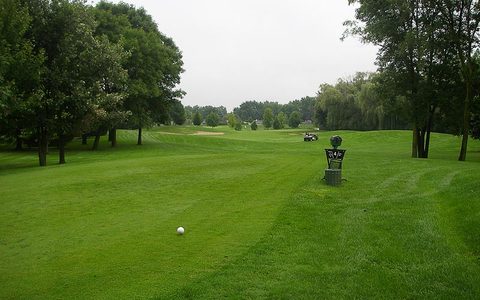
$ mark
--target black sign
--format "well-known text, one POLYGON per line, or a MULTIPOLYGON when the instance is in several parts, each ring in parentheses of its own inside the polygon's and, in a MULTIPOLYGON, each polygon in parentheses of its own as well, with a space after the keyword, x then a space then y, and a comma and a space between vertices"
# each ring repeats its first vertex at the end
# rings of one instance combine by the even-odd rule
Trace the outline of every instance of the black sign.
POLYGON ((325 149, 327 160, 330 161, 331 159, 342 160, 344 158, 346 150, 338 149, 325 149))

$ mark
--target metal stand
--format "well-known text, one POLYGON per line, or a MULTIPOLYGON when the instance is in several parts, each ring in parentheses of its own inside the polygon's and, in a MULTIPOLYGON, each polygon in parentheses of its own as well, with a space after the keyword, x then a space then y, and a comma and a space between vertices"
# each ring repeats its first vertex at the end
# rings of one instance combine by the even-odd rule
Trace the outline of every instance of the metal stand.
POLYGON ((341 185, 342 179, 341 169, 325 169, 325 176, 326 184, 332 186, 337 186, 341 185))

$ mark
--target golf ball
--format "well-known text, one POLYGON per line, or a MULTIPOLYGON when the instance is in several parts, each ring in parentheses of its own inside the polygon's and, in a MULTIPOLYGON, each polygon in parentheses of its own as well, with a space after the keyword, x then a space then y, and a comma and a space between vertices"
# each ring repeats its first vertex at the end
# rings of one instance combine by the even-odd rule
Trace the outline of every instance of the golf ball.
POLYGON ((178 227, 177 230, 177 234, 182 235, 184 234, 185 230, 183 227, 178 227))

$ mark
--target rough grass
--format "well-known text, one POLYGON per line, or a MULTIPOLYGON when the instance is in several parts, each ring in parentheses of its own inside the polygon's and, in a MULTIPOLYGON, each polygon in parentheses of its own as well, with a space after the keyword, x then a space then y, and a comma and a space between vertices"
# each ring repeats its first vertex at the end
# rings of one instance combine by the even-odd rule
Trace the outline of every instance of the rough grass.
POLYGON ((328 137, 334 133, 320 133, 320 141, 304 144, 300 131, 234 131, 228 128, 200 129, 225 132, 223 136, 196 136, 194 127, 161 127, 145 133, 145 146, 135 146, 135 132, 121 131, 118 149, 110 149, 105 143, 96 154, 88 151, 76 141, 69 145, 66 166, 55 165, 55 152, 49 156, 51 167, 37 168, 34 153, 0 152, 0 298, 44 299, 49 298, 272 298, 276 299, 331 298, 478 298, 480 294, 480 150, 479 141, 471 141, 468 162, 456 162, 459 138, 437 134, 433 135, 431 159, 409 159, 410 133, 398 131, 370 132, 335 132, 345 139, 342 147, 347 149, 343 175, 347 180, 339 188, 327 187, 322 180, 325 163, 323 148, 328 147, 328 137), (185 236, 177 236, 174 231, 179 225, 186 228, 185 236))

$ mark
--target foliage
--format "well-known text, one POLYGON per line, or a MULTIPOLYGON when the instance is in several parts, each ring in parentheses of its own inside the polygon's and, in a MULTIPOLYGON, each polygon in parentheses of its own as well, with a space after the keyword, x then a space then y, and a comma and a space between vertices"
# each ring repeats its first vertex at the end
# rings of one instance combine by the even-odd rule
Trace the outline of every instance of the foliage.
POLYGON ((283 112, 279 112, 276 117, 278 120, 280 127, 280 128, 284 128, 287 122, 287 117, 285 113, 283 112))
MULTIPOLYGON (((132 5, 123 2, 116 4, 102 1, 97 4, 94 10, 98 24, 96 34, 101 35, 106 34, 111 41, 122 44, 125 52, 131 53, 124 65, 128 72, 128 92, 125 102, 125 108, 132 112, 127 124, 131 128, 139 128, 148 127, 155 123, 166 123, 169 118, 169 108, 183 96, 184 92, 175 88, 180 81, 180 75, 183 71, 183 65, 181 52, 171 38, 167 37, 159 31, 156 24, 143 8, 136 8, 132 5)), ((139 130, 139 145, 141 142, 141 130, 139 130)))
POLYGON ((290 115, 288 121, 288 125, 292 128, 298 128, 302 120, 301 121, 301 116, 300 112, 296 111, 293 111, 290 115))
POLYGON ((211 112, 211 113, 207 115, 206 120, 206 122, 207 126, 214 127, 218 126, 219 124, 219 120, 220 120, 219 116, 215 112, 211 112))
POLYGON ((256 122, 257 121, 253 121, 250 126, 253 131, 257 130, 258 126, 256 122))
POLYGON ((14 0, 4 0, 0 2, 0 47, 0 140, 11 141, 16 138, 20 143, 16 145, 21 147, 21 135, 35 126, 35 113, 32 109, 32 105, 39 102, 43 96, 43 92, 40 88, 41 78, 45 70, 43 66, 45 58, 43 51, 35 51, 33 43, 28 37, 28 30, 31 25, 32 19, 28 12, 28 10, 20 1, 14 0))
POLYGON ((322 84, 318 93, 316 106, 317 124, 322 128, 333 130, 341 129, 362 130, 389 129, 405 129, 408 123, 409 118, 404 111, 407 105, 403 99, 395 93, 391 93, 392 89, 388 88, 389 81, 385 78, 384 73, 376 73, 370 74, 363 73, 359 73, 348 79, 339 79, 336 85, 322 84))
POLYGON ((186 106, 185 109, 186 113, 189 114, 194 115, 194 113, 198 111, 201 115, 202 120, 205 120, 210 113, 215 113, 220 117, 219 122, 219 124, 226 125, 228 121, 228 116, 227 109, 223 106, 218 107, 210 106, 199 106, 197 105, 192 107, 190 106, 186 106))
POLYGON ((243 120, 250 122, 262 119, 266 108, 270 108, 275 116, 281 112, 282 112, 286 115, 290 115, 293 111, 297 111, 301 112, 301 116, 302 120, 313 120, 314 116, 315 97, 304 97, 299 100, 294 100, 284 105, 274 102, 264 101, 266 102, 248 101, 244 102, 238 107, 234 108, 234 113, 238 116, 243 120))
POLYGON ((174 100, 173 104, 170 107, 169 113, 170 117, 172 120, 176 125, 182 125, 185 123, 186 119, 184 106, 182 104, 179 100, 174 100))
POLYGON ((198 111, 194 113, 193 120, 193 124, 197 126, 201 125, 201 124, 203 120, 201 115, 198 111))
POLYGON ((235 130, 237 131, 241 131, 243 126, 242 127, 242 123, 241 122, 237 122, 235 125, 235 130))
POLYGON ((266 108, 263 114, 263 124, 266 129, 267 129, 271 128, 273 124, 273 120, 274 116, 271 108, 266 108))
POLYGON ((234 113, 229 113, 227 116, 227 120, 228 126, 231 126, 229 127, 234 128, 237 122, 237 118, 234 113))
POLYGON ((480 7, 478 1, 435 1, 429 0, 403 1, 350 0, 349 3, 359 3, 355 18, 360 22, 352 21, 346 22, 350 32, 360 35, 366 42, 370 42, 378 46, 380 50, 377 55, 377 63, 385 77, 396 84, 391 85, 397 94, 407 100, 409 120, 413 128, 412 157, 428 158, 431 131, 434 126, 435 114, 442 108, 444 117, 450 117, 453 108, 454 112, 458 106, 463 107, 463 116, 452 116, 462 120, 461 127, 463 137, 459 160, 465 160, 472 101, 474 75, 477 65, 473 58, 474 52, 478 47, 478 38, 480 18, 480 7), (459 86, 464 90, 459 92, 459 86), (457 99, 464 99, 463 103, 457 99))
POLYGON ((282 128, 282 125, 278 117, 279 116, 275 116, 274 118, 273 125, 273 129, 277 130, 282 128))
MULTIPOLYGON (((87 5, 84 1, 70 0, 49 1, 37 0, 1 0, 0 8, 0 137, 9 141, 17 139, 17 150, 21 148, 23 138, 31 145, 38 146, 39 165, 45 166, 49 142, 53 140, 59 147, 59 163, 65 163, 65 142, 74 137, 93 131, 97 136, 108 129, 113 133, 118 126, 127 124, 132 128, 140 128, 155 123, 164 123, 170 119, 169 110, 185 94, 176 88, 183 70, 181 53, 172 40, 159 32, 156 24, 143 8, 138 9, 126 3, 115 4, 102 1, 94 7, 87 5)), ((139 130, 139 143, 141 143, 141 130, 139 130)))

